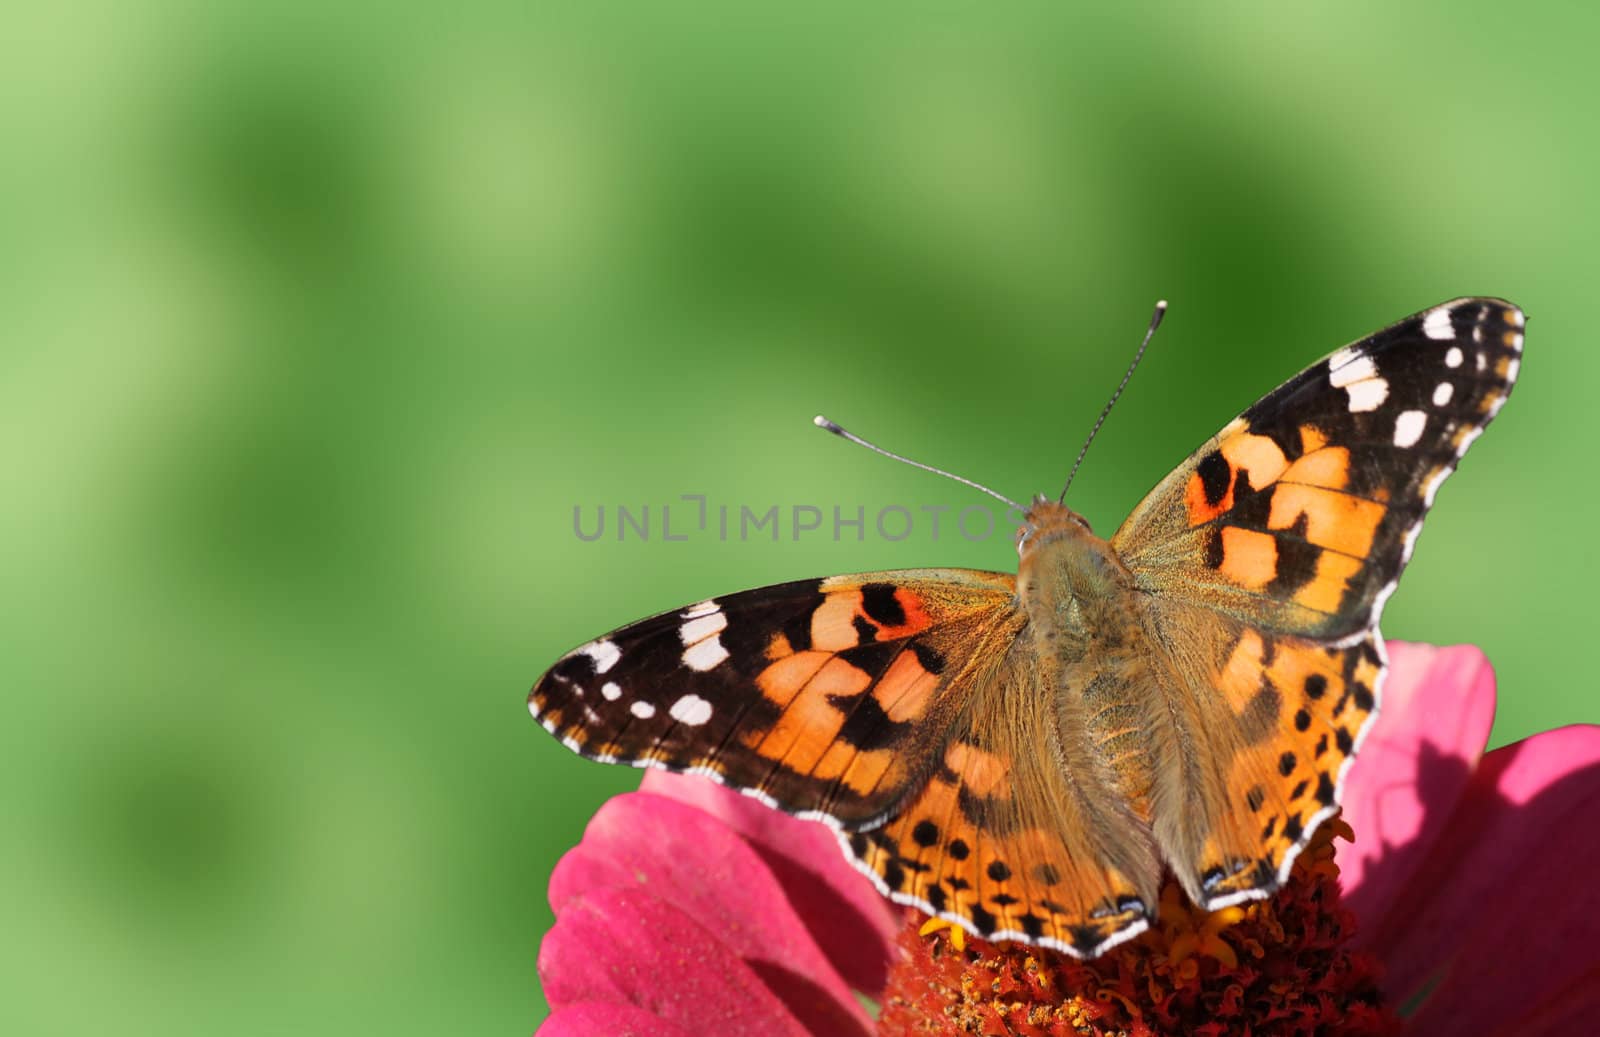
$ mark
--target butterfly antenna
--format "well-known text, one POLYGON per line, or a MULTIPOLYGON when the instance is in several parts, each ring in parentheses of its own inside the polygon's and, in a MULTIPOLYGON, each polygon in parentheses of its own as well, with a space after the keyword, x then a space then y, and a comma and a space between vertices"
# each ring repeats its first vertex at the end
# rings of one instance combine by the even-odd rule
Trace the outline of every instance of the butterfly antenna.
POLYGON ((882 448, 850 432, 831 420, 818 414, 812 421, 815 425, 842 438, 902 463, 948 478, 985 493, 1007 504, 1019 512, 1026 512, 1026 508, 997 492, 976 482, 930 465, 915 461, 882 448))
POLYGON ((1154 334, 1163 320, 1168 304, 1165 300, 1160 300, 1156 305, 1147 330, 1133 360, 1094 424, 1073 465, 1065 485, 1058 499, 1058 503, 1062 502, 1094 439, 1137 368, 1154 334))

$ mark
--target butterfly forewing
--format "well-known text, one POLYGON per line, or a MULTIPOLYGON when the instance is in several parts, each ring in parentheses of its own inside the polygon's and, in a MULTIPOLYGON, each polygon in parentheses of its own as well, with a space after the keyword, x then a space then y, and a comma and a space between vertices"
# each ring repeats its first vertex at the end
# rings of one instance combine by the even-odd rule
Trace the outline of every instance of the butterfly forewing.
POLYGON ((1181 596, 1261 627, 1321 639, 1357 635, 1376 622, 1378 610, 1410 555, 1412 543, 1438 486, 1505 401, 1519 371, 1523 322, 1521 311, 1501 299, 1461 299, 1421 312, 1325 358, 1262 399, 1210 440, 1150 493, 1112 538, 1112 543, 1146 590, 1181 596))
POLYGON ((800 581, 724 596, 633 624, 572 651, 538 681, 528 699, 533 715, 577 753, 605 761, 704 773, 794 813, 820 813, 842 826, 878 821, 927 777, 965 697, 999 664, 1021 624, 1013 608, 1014 580, 1009 575, 962 570, 914 570, 800 581))

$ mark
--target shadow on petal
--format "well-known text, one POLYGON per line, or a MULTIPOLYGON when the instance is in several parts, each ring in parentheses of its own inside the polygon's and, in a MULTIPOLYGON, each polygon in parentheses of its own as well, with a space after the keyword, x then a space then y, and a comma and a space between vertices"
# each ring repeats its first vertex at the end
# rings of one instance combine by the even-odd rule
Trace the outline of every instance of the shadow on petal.
POLYGON ((1520 1036, 1574 1032, 1565 1023, 1578 1016, 1592 1024, 1600 1009, 1600 886, 1593 878, 1600 855, 1600 726, 1575 726, 1547 732, 1487 754, 1449 818, 1447 827, 1393 903, 1382 928, 1390 994, 1402 1009, 1413 1009, 1412 1026, 1424 1033, 1516 1032, 1520 1036))
POLYGON ((1346 903, 1362 922, 1357 943, 1386 956, 1392 939, 1384 923, 1397 898, 1417 876, 1467 788, 1487 742, 1495 713, 1495 676, 1482 651, 1471 645, 1446 647, 1396 642, 1388 645, 1391 667, 1384 685, 1381 712, 1352 766, 1343 801, 1343 816, 1355 833, 1355 842, 1338 855, 1346 903))

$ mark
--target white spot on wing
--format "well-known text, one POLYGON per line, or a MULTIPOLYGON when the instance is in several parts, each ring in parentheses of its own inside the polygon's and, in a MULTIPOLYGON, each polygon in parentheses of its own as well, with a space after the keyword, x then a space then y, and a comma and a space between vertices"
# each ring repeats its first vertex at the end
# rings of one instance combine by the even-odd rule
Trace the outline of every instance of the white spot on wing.
POLYGON ((1460 366, 1464 358, 1462 350, 1458 347, 1452 346, 1446 355, 1445 360, 1447 366, 1453 369, 1460 366))
POLYGON ((679 631, 681 641, 686 647, 682 655, 682 662, 686 666, 697 671, 710 670, 726 659, 729 654, 720 642, 718 634, 728 626, 727 616, 712 600, 693 607, 683 613, 685 620, 679 631))
POLYGON ((654 717, 656 709, 652 704, 642 701, 634 701, 630 707, 630 711, 637 719, 648 720, 654 717))
POLYGON ((726 614, 718 610, 685 621, 680 628, 680 640, 685 645, 691 645, 718 634, 728 626, 726 614))
POLYGON ((1446 340, 1454 338, 1454 330, 1451 319, 1451 310, 1441 307, 1429 312, 1424 318, 1423 327, 1424 334, 1430 339, 1439 340, 1446 340))
POLYGON ((1515 382, 1519 372, 1520 362, 1519 358, 1511 358, 1508 362, 1505 378, 1508 383, 1515 382))
POLYGON ((1328 357, 1328 384, 1336 389, 1343 389, 1350 398, 1350 414, 1377 410, 1389 396, 1389 382, 1382 379, 1372 358, 1357 354, 1354 349, 1343 349, 1328 357))
POLYGON ((671 717, 678 722, 687 726, 700 726, 706 723, 712 715, 713 710, 710 702, 690 693, 678 699, 669 710, 671 717))
POLYGON ((683 611, 680 615, 682 619, 694 619, 720 611, 720 605, 713 599, 709 599, 691 606, 683 611))
POLYGON ((1380 376, 1371 357, 1360 355, 1348 347, 1330 357, 1328 378, 1331 385, 1336 388, 1344 388, 1348 396, 1348 407, 1351 412, 1369 412, 1378 408, 1386 400, 1389 389, 1387 381, 1380 376))
POLYGON ((619 685, 614 682, 606 682, 601 689, 602 696, 608 701, 615 701, 620 698, 622 693, 619 685))
POLYGON ((1378 409, 1388 396, 1388 383, 1380 377, 1355 383, 1345 388, 1349 399, 1348 408, 1352 413, 1361 412, 1368 412, 1378 409))
POLYGON ((1335 387, 1344 387, 1359 381, 1379 377, 1371 358, 1367 356, 1357 356, 1353 359, 1347 359, 1348 350, 1342 350, 1329 359, 1329 382, 1335 387), (1339 363, 1343 356, 1348 362, 1339 363))
POLYGON ((1442 407, 1448 404, 1453 395, 1453 385, 1449 382, 1441 382, 1436 387, 1432 397, 1434 405, 1438 407, 1442 407))
POLYGON ((1359 352, 1351 347, 1344 347, 1329 356, 1328 365, 1330 372, 1344 366, 1359 356, 1359 352))
POLYGON ((593 660, 595 672, 600 675, 609 671, 621 657, 621 651, 614 643, 608 640, 599 640, 579 649, 580 653, 587 655, 593 660))
POLYGON ((714 635, 685 648, 682 657, 683 664, 691 669, 703 672, 714 668, 729 657, 729 653, 721 644, 719 639, 714 635))
POLYGON ((1401 413, 1396 420, 1394 436, 1394 443, 1397 447, 1408 448, 1415 445, 1421 437, 1426 425, 1427 417, 1424 411, 1409 410, 1401 413))

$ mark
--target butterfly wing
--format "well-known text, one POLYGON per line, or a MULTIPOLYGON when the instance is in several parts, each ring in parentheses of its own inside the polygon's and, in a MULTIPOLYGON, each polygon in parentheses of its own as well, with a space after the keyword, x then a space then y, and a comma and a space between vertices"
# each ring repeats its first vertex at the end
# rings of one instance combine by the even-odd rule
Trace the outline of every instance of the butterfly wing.
POLYGON ((1131 675, 1123 660, 1108 656, 1073 665, 1059 677, 1024 637, 1018 642, 995 679, 976 691, 972 705, 938 756, 939 766, 917 796, 884 827, 851 835, 847 843, 886 892, 988 938, 1024 940, 1088 958, 1145 930, 1157 906, 1162 864, 1148 825, 1121 793, 1105 759, 1089 744, 1084 689, 1093 684, 1108 698, 1130 698, 1131 675))
POLYGON ((535 684, 528 701, 534 716, 572 750, 600 761, 701 772, 777 807, 831 823, 859 867, 892 899, 957 922, 981 937, 1025 939, 1089 956, 1144 929, 1155 905, 1161 865, 1148 829, 1103 780, 1068 783, 1066 775, 1102 765, 1082 744, 1060 736, 1084 726, 1054 713, 1058 703, 1017 610, 1013 576, 962 570, 917 570, 800 581, 717 598, 634 624, 570 652, 535 684))
POLYGON ((1164 666, 1163 691, 1199 737, 1183 778, 1173 768, 1155 791, 1155 831, 1164 853, 1197 901, 1213 907, 1264 894, 1278 886, 1317 825, 1335 811, 1346 765, 1377 708, 1384 659, 1378 617, 1400 574, 1438 487, 1508 397, 1520 365, 1524 320, 1521 310, 1501 299, 1458 299, 1415 315, 1331 355, 1272 392, 1221 431, 1150 493, 1111 539, 1148 602, 1147 622, 1164 666))
POLYGON ((793 582, 724 596, 636 623, 570 652, 537 682, 529 696, 529 711, 572 750, 600 761, 699 772, 793 813, 823 817, 844 828, 877 824, 925 781, 972 691, 988 680, 1021 628, 1013 576, 947 569, 887 572, 793 582))

